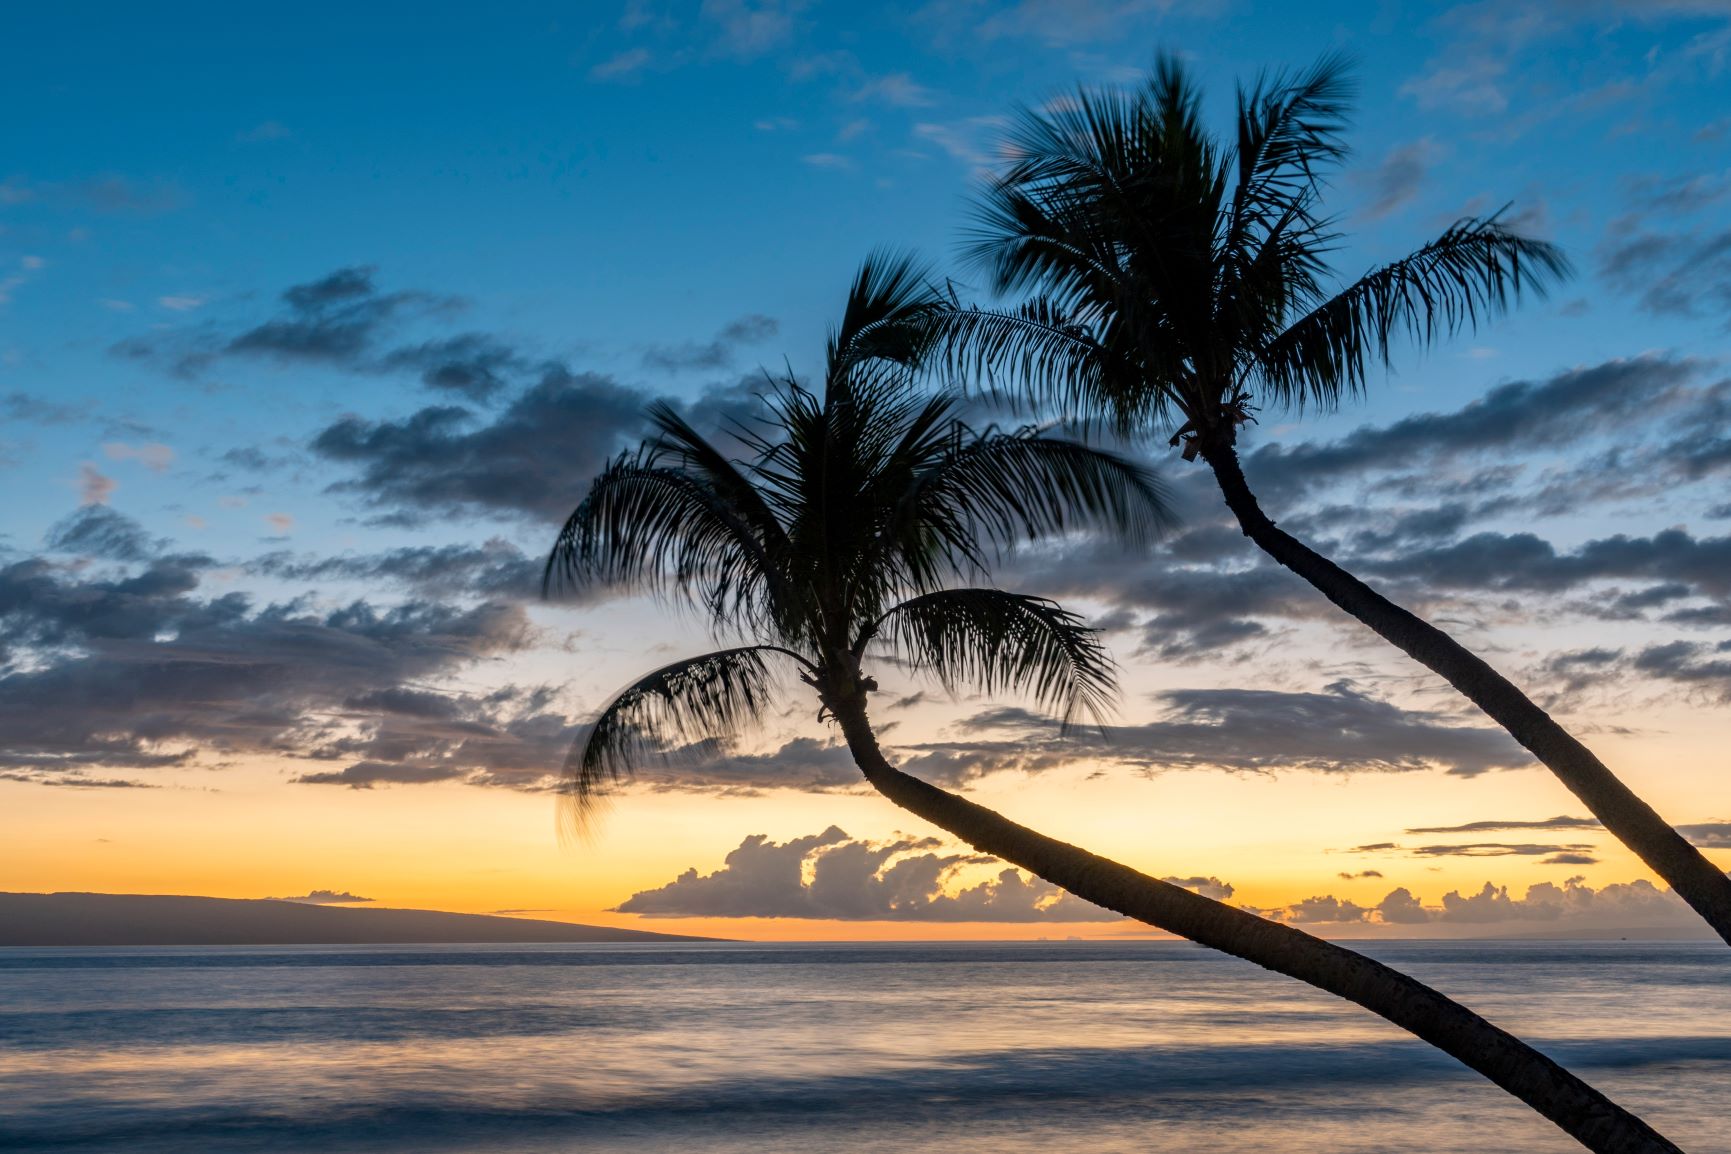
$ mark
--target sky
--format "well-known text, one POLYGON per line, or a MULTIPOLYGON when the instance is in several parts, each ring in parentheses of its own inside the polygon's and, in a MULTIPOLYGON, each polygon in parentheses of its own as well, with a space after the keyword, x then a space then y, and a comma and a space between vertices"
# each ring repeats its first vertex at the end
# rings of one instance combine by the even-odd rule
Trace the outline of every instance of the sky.
MULTIPOLYGON (((1344 51, 1357 63, 1353 155, 1328 192, 1346 238, 1333 257, 1343 279, 1415 248, 1462 216, 1493 212, 1565 248, 1576 273, 1549 297, 1430 351, 1404 350, 1361 400, 1331 414, 1265 412, 1244 445, 1247 471, 1274 517, 1508 671, 1715 860, 1731 866, 1731 789, 1725 783, 1731 644, 1731 4, 1721 0, 1521 0, 1480 4, 933 0, 868 6, 777 0, 558 5, 8 6, 0 136, 0 578, 0 889, 304 897, 759 938, 1114 937, 1140 930, 940 838, 871 793, 795 685, 769 728, 706 765, 647 771, 587 841, 560 840, 552 784, 585 719, 640 673, 712 641, 695 615, 632 599, 540 600, 539 563, 594 472, 641 434, 643 405, 667 397, 709 426, 750 398, 770 371, 812 372, 854 266, 875 246, 917 251, 966 298, 987 299, 959 251, 1010 112, 1090 87, 1136 84, 1161 50, 1180 54, 1202 79, 1213 124, 1226 126, 1235 82, 1344 51)), ((1000 583, 1060 599, 1099 624, 1122 667, 1123 708, 1106 734, 1061 737, 1023 701, 959 698, 884 669, 883 740, 907 767, 1064 839, 1325 935, 1450 936, 1692 926, 1689 914, 1546 772, 1441 685, 1261 557, 1229 524, 1207 478, 1152 442, 1146 451, 1176 492, 1184 524, 1150 555, 1068 540, 1013 556, 1000 583)))

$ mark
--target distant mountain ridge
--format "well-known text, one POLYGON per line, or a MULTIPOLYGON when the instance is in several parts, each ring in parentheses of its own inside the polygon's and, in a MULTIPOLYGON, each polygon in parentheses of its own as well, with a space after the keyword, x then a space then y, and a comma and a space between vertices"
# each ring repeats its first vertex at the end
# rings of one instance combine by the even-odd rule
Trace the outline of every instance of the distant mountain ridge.
POLYGON ((0 947, 19 946, 430 944, 711 941, 715 939, 522 918, 404 909, 339 907, 270 899, 230 899, 182 896, 81 893, 0 893, 0 947))

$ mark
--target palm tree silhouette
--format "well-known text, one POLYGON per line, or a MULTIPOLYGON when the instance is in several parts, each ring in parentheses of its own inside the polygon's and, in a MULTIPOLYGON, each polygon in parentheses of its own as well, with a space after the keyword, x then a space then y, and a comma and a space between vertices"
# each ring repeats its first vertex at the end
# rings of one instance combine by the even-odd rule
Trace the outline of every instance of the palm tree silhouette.
POLYGON ((1496 216, 1461 220, 1422 248, 1341 288, 1332 281, 1326 257, 1339 238, 1319 207, 1320 176, 1345 155, 1341 137, 1349 92, 1343 60, 1331 56, 1298 76, 1265 78, 1238 93, 1235 140, 1223 143, 1202 128, 1199 91, 1179 61, 1168 56, 1139 90, 1081 94, 1046 111, 1023 110, 1007 138, 1013 161, 986 189, 969 253, 999 292, 1026 293, 1024 304, 1007 310, 953 307, 943 321, 946 365, 1010 395, 1108 422, 1122 433, 1175 428, 1169 444, 1207 462, 1244 535, 1342 609, 1456 688, 1519 741, 1730 943, 1731 881, 1606 767, 1597 756, 1487 662, 1276 525, 1262 509, 1241 468, 1235 442, 1258 405, 1330 407, 1365 389, 1367 368, 1388 362, 1397 336, 1424 346, 1504 311, 1523 291, 1542 292, 1568 269, 1555 247, 1517 234, 1496 216))
POLYGON ((877 743, 867 712, 872 656, 895 658, 951 687, 1023 691, 1070 722, 1101 717, 1116 696, 1114 666, 1097 637, 1077 616, 1044 599, 955 582, 981 579, 995 554, 1023 540, 1090 528, 1145 542, 1167 518, 1163 495, 1151 475, 1119 456, 1033 431, 973 431, 958 419, 954 397, 918 395, 911 384, 931 341, 930 315, 942 300, 906 259, 876 258, 862 266, 830 344, 821 396, 785 379, 774 394, 769 431, 745 434, 750 458, 734 462, 664 403, 650 409, 656 437, 608 466, 566 523, 547 561, 547 584, 604 585, 687 599, 738 644, 667 665, 636 681, 606 706, 567 760, 568 814, 582 825, 598 802, 646 760, 728 739, 764 717, 777 685, 775 665, 799 674, 837 725, 864 778, 889 800, 979 849, 1027 869, 1084 899, 1294 977, 1358 1003, 1451 1054, 1527 1103, 1593 1150, 1674 1151, 1668 1141, 1557 1064, 1459 1004, 1369 958, 1059 842, 892 767, 877 743))

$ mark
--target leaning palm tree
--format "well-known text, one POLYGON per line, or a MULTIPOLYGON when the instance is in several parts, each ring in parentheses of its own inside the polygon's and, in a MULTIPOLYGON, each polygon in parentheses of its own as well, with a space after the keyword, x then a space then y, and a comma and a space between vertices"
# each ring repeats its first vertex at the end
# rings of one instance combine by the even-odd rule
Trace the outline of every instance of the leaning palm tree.
POLYGON ((1568 269, 1557 248, 1514 232, 1499 216, 1461 220, 1415 252, 1343 286, 1334 282, 1326 259, 1339 238, 1319 206, 1320 176, 1345 155, 1341 139, 1348 90, 1342 61, 1331 57, 1297 77, 1266 79, 1238 94, 1235 138, 1223 143, 1201 126, 1198 89, 1177 60, 1166 57, 1137 91, 1086 92, 1047 110, 1021 112, 1007 140, 1013 161, 985 190, 969 252, 998 292, 1022 294, 1021 305, 1000 309, 953 307, 943 321, 947 366, 998 391, 1110 424, 1123 434, 1161 429, 1186 460, 1206 461, 1245 536, 1336 604, 1465 695, 1561 779, 1596 817, 1731 943, 1731 881, 1544 710, 1486 661, 1275 524, 1249 488, 1236 450, 1240 431, 1260 405, 1329 407, 1364 390, 1369 369, 1388 362, 1397 336, 1425 345, 1503 311, 1524 291, 1541 292, 1568 269))
POLYGON ((861 268, 830 346, 821 394, 786 379, 776 387, 767 431, 741 431, 747 459, 732 460, 664 403, 650 408, 655 437, 607 466, 565 525, 548 559, 546 582, 621 588, 686 599, 710 618, 726 647, 664 666, 634 682, 602 710, 567 762, 569 814, 580 823, 642 762, 726 742, 762 718, 785 674, 798 674, 837 726, 865 780, 891 801, 983 851, 1014 863, 1091 902, 1265 966, 1356 1002, 1451 1054, 1527 1103, 1593 1150, 1670 1152, 1672 1144, 1557 1064, 1459 1004, 1369 958, 1049 838, 894 768, 880 749, 868 716, 872 660, 897 660, 947 686, 1025 692, 1070 723, 1099 719, 1115 697, 1114 669, 1095 632, 1051 601, 979 585, 995 553, 1031 538, 1091 529, 1145 541, 1166 518, 1163 496, 1151 475, 1116 455, 1031 431, 975 431, 960 421, 952 397, 918 395, 910 382, 931 337, 928 316, 938 300, 907 260, 876 260, 861 268))

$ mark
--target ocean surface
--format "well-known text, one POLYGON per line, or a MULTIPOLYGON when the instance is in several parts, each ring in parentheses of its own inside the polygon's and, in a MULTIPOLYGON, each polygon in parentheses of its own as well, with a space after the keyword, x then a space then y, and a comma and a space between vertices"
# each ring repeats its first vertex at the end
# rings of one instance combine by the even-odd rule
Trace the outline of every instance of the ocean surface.
MULTIPOLYGON (((1018 1152, 1567 1151, 1578 1147, 1491 1085, 1362 1011, 1262 970, 1182 942, 1018 944, 689 945, 0 949, 0 1149, 76 1151, 559 1152, 1018 1152)), ((1731 1151, 1731 951, 1716 943, 1381 943, 1367 948, 1529 1038, 1694 1152, 1731 1151)))

